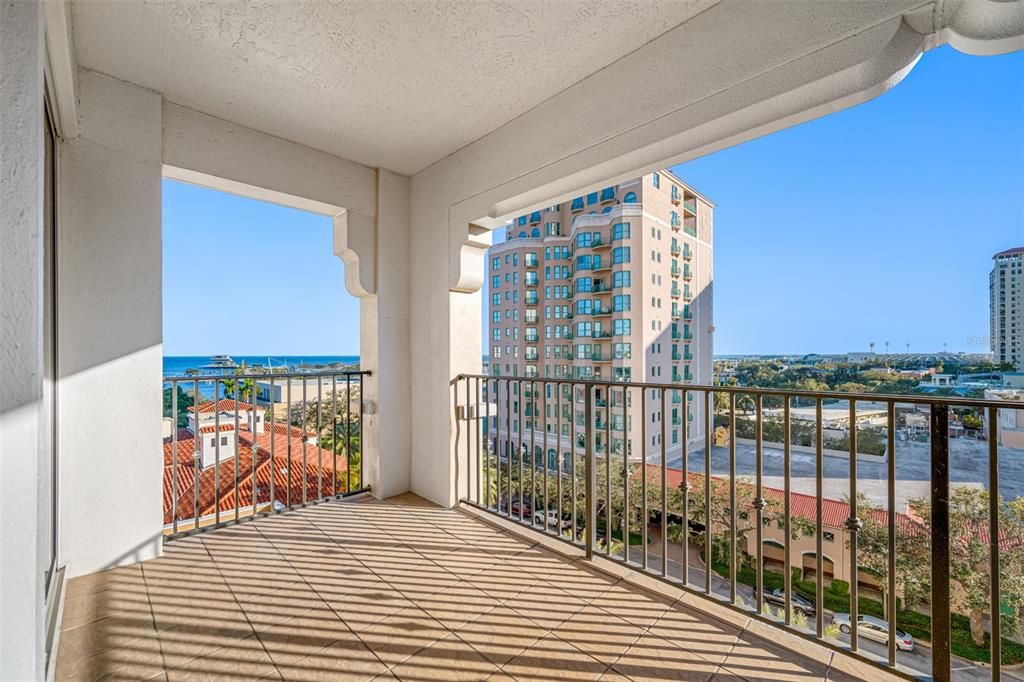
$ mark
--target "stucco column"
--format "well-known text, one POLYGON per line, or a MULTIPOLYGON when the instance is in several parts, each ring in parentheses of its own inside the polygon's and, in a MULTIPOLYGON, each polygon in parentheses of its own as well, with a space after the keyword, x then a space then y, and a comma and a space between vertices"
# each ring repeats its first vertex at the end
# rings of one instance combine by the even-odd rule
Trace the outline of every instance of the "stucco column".
POLYGON ((61 145, 59 180, 58 256, 59 264, 58 309, 61 511, 61 544, 70 577, 157 556, 162 548, 162 370, 161 95, 91 71, 79 72, 81 127, 79 139, 61 145))
POLYGON ((409 293, 409 183, 406 177, 382 170, 378 173, 377 194, 376 253, 377 291, 360 296, 360 351, 362 367, 373 373, 364 380, 364 403, 370 410, 364 417, 363 453, 364 481, 369 483, 375 496, 386 497, 408 491, 410 487, 410 407, 411 375, 409 293))

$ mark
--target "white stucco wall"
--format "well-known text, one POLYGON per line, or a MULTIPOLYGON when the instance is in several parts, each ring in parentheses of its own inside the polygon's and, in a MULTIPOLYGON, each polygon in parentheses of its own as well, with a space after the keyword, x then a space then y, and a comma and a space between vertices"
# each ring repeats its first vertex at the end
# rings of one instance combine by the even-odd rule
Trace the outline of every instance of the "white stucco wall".
POLYGON ((381 170, 378 174, 377 197, 377 293, 360 299, 360 352, 362 366, 375 372, 366 381, 365 399, 375 403, 376 413, 365 416, 363 449, 367 470, 365 475, 377 496, 386 497, 410 490, 411 461, 410 457, 411 439, 410 404, 412 367, 409 306, 410 288, 409 182, 407 177, 381 170))
POLYGON ((158 555, 161 547, 162 512, 161 381, 162 370, 161 249, 161 95, 85 70, 79 76, 81 124, 79 139, 62 145, 59 181, 59 313, 61 488, 61 544, 70 577, 158 555))
POLYGON ((0 680, 42 679, 44 642, 43 607, 44 536, 41 488, 46 480, 40 454, 40 407, 43 373, 42 351, 43 183, 43 42, 42 7, 40 3, 0 2, 0 680))
POLYGON ((786 31, 760 31, 765 24, 782 25, 777 9, 770 4, 716 6, 553 97, 500 128, 413 176, 411 202, 413 247, 411 300, 414 337, 412 490, 442 504, 454 503, 450 379, 460 372, 480 371, 481 322, 478 292, 482 281, 484 249, 476 247, 475 226, 496 227, 502 220, 729 146, 868 99, 895 85, 927 44, 925 37, 906 26, 900 15, 914 4, 902 1, 883 8, 837 4, 828 19, 808 13, 785 14, 786 31))

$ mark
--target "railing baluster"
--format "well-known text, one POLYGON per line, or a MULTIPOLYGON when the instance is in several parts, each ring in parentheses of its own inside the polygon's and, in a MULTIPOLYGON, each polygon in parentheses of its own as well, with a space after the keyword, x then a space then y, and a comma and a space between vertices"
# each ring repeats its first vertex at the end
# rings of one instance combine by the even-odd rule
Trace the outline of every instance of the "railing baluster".
POLYGON ((564 513, 563 496, 563 486, 561 424, 562 417, 561 410, 562 384, 557 382, 554 384, 556 393, 556 434, 555 438, 556 446, 555 473, 557 477, 556 481, 557 511, 556 531, 560 538, 564 535, 561 526, 564 513))
POLYGON ((988 482, 989 508, 989 528, 990 614, 991 680, 997 682, 1001 677, 1000 566, 1000 514, 1001 508, 1000 499, 998 453, 998 409, 989 406, 988 411, 989 478, 988 482))
POLYGON ((849 534, 850 574, 850 622, 851 626, 850 643, 851 651, 857 652, 859 642, 859 624, 858 620, 859 610, 858 533, 860 522, 857 515, 858 510, 857 487, 858 480, 857 459, 857 435, 856 400, 849 399, 849 418, 850 422, 849 431, 849 499, 850 515, 846 523, 849 534))
POLYGON ((570 459, 572 510, 572 537, 574 542, 578 541, 578 521, 577 516, 578 490, 576 466, 577 457, 576 450, 577 428, 575 415, 576 411, 575 389, 576 385, 570 382, 569 387, 570 419, 570 459))
MULTIPOLYGON (((712 488, 711 484, 712 470, 712 461, 711 457, 713 425, 714 421, 713 408, 713 400, 711 391, 704 391, 705 450, 705 478, 704 483, 705 505, 704 558, 705 594, 712 594, 712 558, 711 554, 712 520, 712 488)), ((683 423, 688 424, 688 412, 683 418, 683 423)), ((684 439, 687 434, 685 425, 684 427, 684 439)), ((688 539, 684 534, 684 542, 688 543, 688 539)), ((684 411, 686 410, 684 401, 684 411)))
POLYGON ((275 482, 277 470, 276 454, 275 449, 276 438, 275 401, 274 379, 272 372, 269 379, 269 398, 268 403, 270 415, 270 456, 269 473, 270 495, 269 501, 270 505, 270 512, 275 511, 276 505, 276 493, 275 482))
POLYGON ((531 491, 530 492, 530 509, 531 513, 530 526, 536 525, 537 497, 537 487, 536 434, 538 415, 536 392, 536 382, 531 380, 530 385, 529 402, 526 403, 528 410, 530 438, 530 450, 529 454, 531 491))
POLYGON ((259 448, 256 432, 256 421, 257 417, 256 408, 256 384, 255 379, 250 379, 250 433, 252 440, 252 451, 250 478, 251 517, 256 516, 256 509, 258 485, 256 473, 259 448))
MULTIPOLYGON (((895 459, 895 431, 896 427, 895 410, 895 404, 892 400, 887 405, 887 538, 887 587, 888 603, 886 603, 889 632, 896 633, 896 577, 895 573, 896 561, 896 526, 895 493, 896 474, 895 459)), ((895 637, 889 637, 887 645, 887 658, 889 667, 896 667, 896 642, 895 637)))
POLYGON ((333 496, 338 497, 338 458, 337 454, 338 446, 338 434, 337 430, 338 420, 338 404, 337 375, 333 374, 331 378, 332 382, 331 393, 331 413, 332 431, 331 435, 332 463, 332 480, 333 478, 332 492, 333 496))
POLYGON ((729 410, 730 414, 729 441, 729 488, 730 510, 730 547, 729 562, 730 602, 735 605, 737 598, 737 518, 736 481, 736 439, 737 435, 735 407, 735 393, 729 391, 729 410))
POLYGON ((628 418, 629 388, 623 387, 622 392, 623 401, 622 409, 623 424, 622 428, 623 474, 623 499, 622 520, 624 544, 623 551, 623 557, 627 564, 630 560, 630 541, 629 518, 630 507, 629 490, 629 461, 628 418))
MULTIPOLYGON (((215 378, 214 385, 214 409, 215 435, 214 439, 215 461, 214 477, 215 481, 215 523, 219 525, 220 521, 220 496, 221 492, 219 483, 220 475, 219 467, 220 461, 220 420, 219 416, 220 388, 220 380, 215 378)), ((197 408, 197 430, 199 422, 197 408)), ((199 520, 197 517, 197 526, 199 520)))
POLYGON ((824 637, 824 625, 823 552, 823 402, 820 397, 816 399, 815 424, 815 447, 816 515, 816 541, 815 545, 816 563, 816 601, 815 605, 816 621, 816 633, 819 638, 824 637))
POLYGON ((491 505, 491 450, 497 450, 496 440, 497 438, 497 429, 495 429, 495 439, 492 440, 490 433, 491 423, 491 409, 490 407, 492 394, 496 397, 497 389, 492 393, 490 379, 484 378, 485 408, 486 414, 484 423, 486 432, 486 436, 487 448, 484 454, 486 461, 484 472, 485 481, 484 490, 486 497, 486 508, 490 509, 491 505))
POLYGON ((647 431, 646 427, 647 419, 646 388, 640 387, 641 435, 641 469, 642 473, 641 484, 641 518, 640 522, 642 538, 642 567, 646 572, 649 568, 648 539, 649 512, 648 507, 648 468, 646 452, 647 444, 647 431))
POLYGON ((790 475, 791 463, 791 424, 790 401, 789 397, 784 397, 783 431, 784 475, 784 531, 785 535, 784 574, 784 621, 787 626, 791 625, 792 597, 791 555, 792 543, 791 502, 791 479, 790 475))
POLYGON ((308 431, 306 426, 308 405, 307 394, 307 377, 302 377, 302 402, 301 417, 300 417, 303 435, 302 440, 302 503, 305 507, 308 498, 307 493, 308 472, 307 455, 307 449, 308 431))
POLYGON ((931 514, 931 557, 932 571, 931 592, 932 624, 932 679, 938 682, 948 682, 951 676, 950 639, 950 605, 949 488, 948 407, 944 404, 933 404, 931 408, 930 430, 931 444, 931 485, 930 492, 931 514))
MULTIPOLYGON (((666 392, 663 387, 659 392, 660 402, 660 430, 661 470, 661 572, 662 577, 668 576, 668 544, 667 540, 668 526, 667 466, 666 433, 665 415, 666 411, 666 392)), ((685 583, 685 573, 686 569, 684 564, 683 573, 685 583)), ((683 475, 685 480, 685 466, 683 475)))
POLYGON ((510 518, 512 518, 512 379, 505 379, 505 419, 506 423, 505 432, 505 463, 508 468, 508 476, 505 480, 506 493, 507 495, 505 503, 506 509, 510 518))
POLYGON ((178 462, 178 402, 177 397, 178 383, 172 380, 171 385, 172 437, 172 507, 171 511, 172 527, 172 532, 176 534, 178 530, 178 491, 179 485, 178 462))
POLYGON ((613 410, 612 385, 608 384, 605 388, 605 432, 604 447, 606 480, 605 481, 605 554, 610 557, 612 553, 612 514, 611 459, 611 418, 613 410))
POLYGON ((286 507, 291 508, 292 504, 292 442, 293 438, 292 423, 292 387, 293 379, 289 377, 287 380, 286 390, 287 430, 287 482, 286 507))
POLYGON ((544 531, 549 532, 549 521, 550 501, 548 493, 549 487, 548 473, 549 467, 548 452, 547 431, 548 421, 547 402, 548 388, 552 385, 544 381, 543 385, 541 414, 542 416, 542 461, 543 469, 544 531))
POLYGON ((199 425, 199 408, 201 400, 199 379, 194 381, 193 406, 193 444, 194 448, 193 457, 193 530, 198 529, 200 512, 199 507, 199 497, 200 479, 203 472, 201 439, 199 425))
MULTIPOLYGON (((681 443, 681 481, 680 485, 682 494, 681 543, 681 579, 684 585, 689 585, 689 522, 690 518, 689 501, 690 482, 689 477, 688 420, 683 417, 681 429, 682 434, 681 443)), ((689 414, 687 408, 689 392, 684 389, 681 393, 681 409, 684 414, 689 414)), ((663 421, 665 417, 664 411, 662 415, 663 421)))
POLYGON ((585 394, 584 412, 585 426, 585 443, 584 452, 585 460, 584 464, 586 477, 584 494, 585 498, 585 516, 586 558, 592 560, 596 541, 596 501, 595 497, 596 451, 594 444, 593 403, 594 397, 593 384, 587 383, 584 388, 585 394))
POLYGON ((480 377, 475 378, 475 410, 473 415, 475 427, 474 430, 476 437, 476 464, 475 469, 476 491, 476 501, 478 505, 482 504, 482 463, 483 458, 482 453, 482 433, 483 423, 481 420, 481 396, 480 377))
MULTIPOLYGON (((524 466, 524 459, 523 452, 525 445, 523 434, 525 410, 525 397, 523 387, 523 380, 517 381, 518 409, 518 442, 516 447, 519 473, 517 491, 518 489, 518 497, 519 519, 521 524, 524 520, 525 497, 523 491, 525 483, 524 466)), ((531 497, 531 512, 532 510, 533 500, 531 497)))
POLYGON ((352 402, 352 386, 351 375, 346 375, 345 412, 345 421, 346 461, 345 488, 346 493, 351 492, 352 470, 352 443, 351 439, 352 431, 351 400, 352 402))
POLYGON ((455 456, 455 460, 454 464, 455 468, 454 479, 456 490, 456 500, 460 502, 463 498, 459 490, 460 483, 459 476, 459 445, 461 438, 462 425, 464 418, 460 416, 460 410, 458 402, 458 394, 459 382, 457 377, 452 385, 452 417, 455 428, 455 441, 454 446, 455 456))
POLYGON ((765 501, 763 495, 763 465, 762 418, 762 395, 758 392, 755 396, 755 498, 754 502, 756 525, 755 533, 756 545, 755 590, 755 610, 758 614, 762 614, 764 601, 763 586, 763 514, 765 506, 765 501))
POLYGON ((233 433, 234 447, 233 467, 234 471, 234 500, 235 504, 234 519, 237 523, 239 519, 239 507, 240 503, 239 494, 239 467, 238 465, 240 450, 239 417, 239 379, 236 379, 233 391, 234 409, 234 429, 233 433))
POLYGON ((364 441, 364 424, 365 420, 364 407, 365 406, 363 393, 365 373, 360 373, 358 382, 359 390, 358 413, 358 430, 360 454, 358 465, 358 486, 357 490, 363 490, 365 487, 364 474, 365 468, 362 461, 362 445, 364 441))
POLYGON ((317 479, 317 500, 321 500, 325 497, 323 487, 322 473, 323 465, 323 451, 321 438, 322 424, 322 378, 319 374, 317 377, 317 401, 316 424, 316 438, 318 458, 317 479))

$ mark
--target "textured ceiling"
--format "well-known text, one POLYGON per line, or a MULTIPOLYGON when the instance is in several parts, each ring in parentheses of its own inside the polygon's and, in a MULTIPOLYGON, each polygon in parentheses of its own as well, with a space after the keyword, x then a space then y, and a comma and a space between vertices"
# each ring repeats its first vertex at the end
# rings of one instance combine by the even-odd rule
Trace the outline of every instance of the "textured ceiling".
MULTIPOLYGON (((716 0, 535 0, 483 1, 373 0, 332 2, 304 0, 258 2, 173 0, 163 2, 76 0, 73 5, 74 37, 79 65, 162 92, 170 101, 359 162, 410 174, 446 156, 696 14, 716 0)), ((668 75, 672 65, 652 65, 668 75)))

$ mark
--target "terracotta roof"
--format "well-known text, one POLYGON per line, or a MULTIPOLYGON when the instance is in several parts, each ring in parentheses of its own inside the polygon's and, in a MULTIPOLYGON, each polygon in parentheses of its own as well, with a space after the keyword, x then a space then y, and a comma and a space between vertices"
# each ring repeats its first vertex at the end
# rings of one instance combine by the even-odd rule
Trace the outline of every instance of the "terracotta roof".
MULTIPOLYGON (((212 433, 218 430, 217 425, 208 425, 199 428, 200 433, 212 433)), ((233 431, 235 427, 234 426, 233 422, 229 422, 220 424, 219 431, 233 431)))
POLYGON ((993 258, 1001 256, 1011 255, 1018 254, 1024 254, 1024 247, 1015 247, 996 253, 993 258))
MULTIPOLYGON (((177 518, 181 520, 193 518, 197 504, 197 485, 199 516, 206 516, 214 513, 219 506, 221 513, 235 510, 235 477, 238 481, 238 507, 248 507, 253 505, 253 479, 256 483, 255 504, 270 504, 270 478, 274 478, 274 501, 287 505, 303 501, 303 484, 306 489, 306 499, 314 499, 344 490, 347 483, 345 458, 338 456, 336 469, 334 452, 306 443, 303 463, 303 442, 312 435, 300 428, 284 424, 275 424, 273 431, 253 435, 246 426, 238 431, 239 445, 237 457, 227 457, 216 466, 209 466, 196 474, 195 439, 189 429, 179 429, 177 448, 177 518), (272 442, 275 456, 269 455, 272 442), (291 443, 291 458, 287 453, 291 443)), ((169 437, 163 441, 164 459, 164 523, 171 524, 175 496, 174 473, 174 441, 169 437)))
MULTIPOLYGON (((850 516, 850 506, 846 501, 827 498, 822 498, 822 526, 845 530, 844 523, 850 516)), ((816 496, 790 491, 790 514, 815 522, 817 518, 816 496)), ((919 532, 920 526, 909 515, 896 512, 896 522, 903 530, 913 533, 919 532)), ((775 502, 781 505, 785 503, 785 491, 778 488, 763 486, 762 490, 765 498, 770 502, 775 502)), ((666 479, 668 487, 678 487, 682 481, 682 469, 669 467, 666 471, 666 479)), ((661 466, 657 464, 648 464, 648 482, 660 481, 661 466)), ((868 515, 882 524, 888 524, 888 514, 886 510, 872 509, 868 515)), ((689 472, 688 477, 691 486, 703 486, 704 474, 689 472)), ((738 487, 754 488, 750 483, 739 483, 738 487)), ((714 475, 715 480, 728 480, 714 475)))
MULTIPOLYGON (((216 402, 211 401, 200 403, 199 408, 199 413, 209 413, 217 411, 221 412, 225 411, 234 412, 236 403, 234 399, 224 398, 216 402)), ((237 404, 239 411, 248 411, 252 410, 252 404, 240 401, 237 404)), ((195 407, 189 405, 188 412, 195 412, 195 407)))

